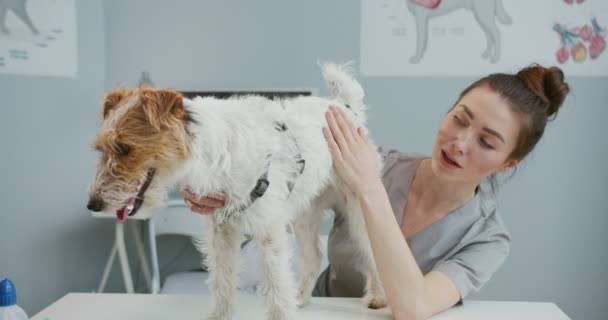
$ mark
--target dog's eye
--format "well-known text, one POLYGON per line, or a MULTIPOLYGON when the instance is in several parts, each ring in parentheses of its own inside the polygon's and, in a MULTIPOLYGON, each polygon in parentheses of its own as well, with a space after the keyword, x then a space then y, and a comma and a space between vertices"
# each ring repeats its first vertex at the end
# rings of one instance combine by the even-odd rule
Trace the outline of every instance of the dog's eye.
POLYGON ((125 156, 129 154, 130 148, 128 145, 124 144, 117 144, 114 146, 114 150, 117 155, 121 156, 125 156))

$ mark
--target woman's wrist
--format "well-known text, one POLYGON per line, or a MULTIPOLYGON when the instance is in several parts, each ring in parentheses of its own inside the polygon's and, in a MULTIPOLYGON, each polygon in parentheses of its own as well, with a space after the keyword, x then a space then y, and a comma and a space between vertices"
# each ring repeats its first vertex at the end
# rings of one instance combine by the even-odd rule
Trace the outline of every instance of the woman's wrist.
POLYGON ((380 177, 378 177, 373 179, 369 180, 365 183, 360 184, 359 188, 355 192, 356 196, 362 201, 368 201, 372 198, 375 198, 378 192, 385 192, 384 186, 380 177))

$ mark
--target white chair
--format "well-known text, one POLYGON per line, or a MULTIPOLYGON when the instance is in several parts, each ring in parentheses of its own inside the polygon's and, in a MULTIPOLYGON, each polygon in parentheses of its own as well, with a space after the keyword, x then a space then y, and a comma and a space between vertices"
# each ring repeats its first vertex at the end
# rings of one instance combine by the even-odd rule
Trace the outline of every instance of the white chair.
POLYGON ((156 238, 163 235, 179 235, 191 237, 200 237, 205 229, 206 219, 200 215, 192 213, 187 205, 180 199, 170 199, 167 207, 149 219, 148 230, 152 269, 152 284, 151 293, 156 294, 174 290, 183 291, 183 293, 198 293, 196 292, 186 292, 194 290, 200 293, 205 293, 206 287, 205 283, 206 277, 206 272, 182 272, 168 275, 161 286, 161 281, 157 251, 156 238), (194 286, 197 282, 198 286, 194 286))
MULTIPOLYGON (((199 238, 206 229, 206 224, 209 223, 209 219, 198 214, 192 213, 181 199, 171 199, 167 208, 153 216, 149 221, 148 228, 152 267, 152 285, 151 294, 205 294, 209 293, 206 281, 209 273, 202 271, 180 272, 168 275, 161 284, 156 241, 157 237, 163 235, 180 235, 199 238)), ((238 290, 255 294, 261 280, 261 253, 253 240, 242 247, 240 260, 241 266, 239 276, 238 290)), ((292 260, 292 273, 297 274, 299 269, 294 237, 290 235, 289 244, 292 260)), ((322 235, 321 240, 321 245, 323 257, 320 273, 326 268, 328 263, 326 254, 327 242, 327 235, 322 235)))

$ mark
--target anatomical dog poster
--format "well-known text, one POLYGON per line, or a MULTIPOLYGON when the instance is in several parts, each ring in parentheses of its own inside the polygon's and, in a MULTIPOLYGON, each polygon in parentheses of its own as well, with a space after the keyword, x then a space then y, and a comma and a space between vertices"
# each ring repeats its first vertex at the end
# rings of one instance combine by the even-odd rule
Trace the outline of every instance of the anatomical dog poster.
POLYGON ((75 0, 0 0, 0 73, 9 74, 36 75, 68 77, 76 77, 77 69, 76 13, 75 0))
POLYGON ((360 66, 362 74, 370 76, 479 76, 493 72, 512 72, 531 63, 560 66, 566 75, 583 76, 608 76, 608 53, 605 47, 608 27, 608 0, 380 0, 361 0, 361 31, 360 66))

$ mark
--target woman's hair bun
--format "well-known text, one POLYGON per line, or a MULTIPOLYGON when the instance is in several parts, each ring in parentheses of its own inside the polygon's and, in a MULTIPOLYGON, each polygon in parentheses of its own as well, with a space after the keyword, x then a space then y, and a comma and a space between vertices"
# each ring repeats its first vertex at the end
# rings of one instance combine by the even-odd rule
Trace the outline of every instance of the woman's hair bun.
POLYGON ((554 66, 547 68, 537 64, 536 64, 519 71, 516 75, 524 84, 544 102, 546 116, 550 118, 554 116, 562 105, 566 97, 570 90, 569 85, 564 80, 564 75, 562 70, 558 67, 554 66))

